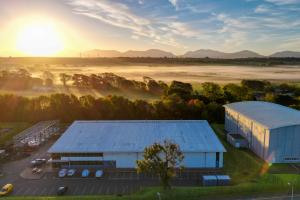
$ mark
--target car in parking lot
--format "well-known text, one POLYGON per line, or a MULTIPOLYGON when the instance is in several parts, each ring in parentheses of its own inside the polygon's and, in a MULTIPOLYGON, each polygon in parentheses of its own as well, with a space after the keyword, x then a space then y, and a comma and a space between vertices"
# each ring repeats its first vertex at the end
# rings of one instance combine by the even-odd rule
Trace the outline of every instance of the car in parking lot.
POLYGON ((41 173, 43 171, 41 170, 43 169, 36 167, 32 169, 32 173, 37 174, 41 173))
POLYGON ((67 176, 71 177, 76 173, 76 169, 69 169, 67 173, 67 176))
POLYGON ((66 186, 62 186, 58 188, 57 191, 57 195, 63 195, 68 191, 68 187, 66 186))
POLYGON ((66 176, 68 171, 67 169, 61 169, 58 173, 58 177, 60 177, 61 178, 66 176))
POLYGON ((103 170, 96 170, 95 175, 96 178, 102 178, 103 176, 103 170))
POLYGON ((7 184, 5 185, 4 185, 0 191, 0 196, 5 196, 12 192, 13 190, 13 185, 11 184, 7 184))
POLYGON ((81 175, 83 176, 81 177, 88 177, 90 173, 91 172, 87 169, 85 169, 83 170, 81 175))
POLYGON ((36 159, 31 161, 31 166, 34 167, 38 167, 46 163, 48 161, 46 159, 42 158, 38 158, 36 159))

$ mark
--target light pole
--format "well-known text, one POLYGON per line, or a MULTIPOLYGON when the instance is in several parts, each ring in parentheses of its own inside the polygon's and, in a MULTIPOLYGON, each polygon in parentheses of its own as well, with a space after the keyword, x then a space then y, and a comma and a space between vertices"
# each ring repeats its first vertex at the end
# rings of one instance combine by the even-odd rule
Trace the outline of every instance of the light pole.
POLYGON ((161 196, 160 192, 157 192, 157 194, 158 200, 161 200, 161 196))
POLYGON ((295 199, 294 198, 294 187, 293 183, 288 182, 288 185, 290 185, 292 190, 291 193, 291 200, 295 199))

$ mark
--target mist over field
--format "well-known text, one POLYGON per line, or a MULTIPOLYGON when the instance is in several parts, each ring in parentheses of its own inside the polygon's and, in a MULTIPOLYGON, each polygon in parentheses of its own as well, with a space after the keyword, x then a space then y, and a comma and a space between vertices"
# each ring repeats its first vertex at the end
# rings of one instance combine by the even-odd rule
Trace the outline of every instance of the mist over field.
POLYGON ((41 77, 44 70, 45 71, 49 71, 55 75, 54 79, 56 84, 61 84, 58 77, 59 73, 65 73, 70 75, 77 74, 84 74, 86 75, 102 73, 113 73, 128 79, 137 80, 142 80, 143 76, 148 76, 156 80, 161 80, 166 82, 170 82, 174 80, 182 81, 192 83, 215 82, 220 83, 234 83, 239 82, 244 79, 253 79, 266 80, 274 82, 300 82, 300 65, 268 66, 269 67, 255 66, 223 65, 192 65, 194 66, 186 65, 167 66, 161 65, 156 66, 144 65, 105 66, 89 65, 63 65, 59 64, 55 65, 44 64, 45 65, 30 65, 18 66, 20 65, 10 66, 0 65, 0 70, 12 70, 20 68, 23 68, 29 71, 33 77, 41 77))

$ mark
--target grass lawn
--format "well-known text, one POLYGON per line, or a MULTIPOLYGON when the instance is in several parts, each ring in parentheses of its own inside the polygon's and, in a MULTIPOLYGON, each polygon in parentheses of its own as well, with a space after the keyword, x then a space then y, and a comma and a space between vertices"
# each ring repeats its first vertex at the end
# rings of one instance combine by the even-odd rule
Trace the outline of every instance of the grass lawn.
POLYGON ((160 187, 155 187, 145 188, 140 191, 133 194, 120 197, 118 196, 78 196, 56 197, 11 197, 5 198, 11 200, 31 200, 29 199, 38 200, 64 200, 62 199, 71 200, 116 200, 120 199, 125 200, 133 200, 137 199, 150 200, 157 199, 157 192, 161 193, 162 200, 183 200, 220 199, 228 198, 226 199, 245 197, 266 196, 287 195, 291 193, 291 188, 288 183, 293 183, 295 192, 300 192, 300 174, 274 174, 270 173, 270 169, 275 168, 278 170, 283 169, 287 169, 289 165, 278 165, 270 166, 266 164, 260 159, 248 150, 242 150, 236 149, 225 142, 226 140, 224 133, 224 126, 220 124, 213 124, 212 126, 224 145, 227 151, 224 156, 224 162, 225 164, 224 169, 225 173, 231 176, 232 180, 232 186, 216 187, 175 187, 169 191, 162 191, 160 187))
POLYGON ((23 130, 31 126, 31 124, 30 123, 22 122, 0 122, 0 146, 1 146, 8 142, 16 135, 23 130))

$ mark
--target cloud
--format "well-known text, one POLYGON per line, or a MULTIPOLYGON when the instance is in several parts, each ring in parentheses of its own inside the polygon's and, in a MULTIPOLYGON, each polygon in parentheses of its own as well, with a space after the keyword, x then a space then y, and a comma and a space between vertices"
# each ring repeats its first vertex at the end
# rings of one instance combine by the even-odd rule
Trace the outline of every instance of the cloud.
POLYGON ((178 0, 169 0, 169 1, 175 8, 177 11, 179 9, 178 0))
POLYGON ((266 5, 259 5, 255 8, 254 12, 257 13, 270 13, 272 11, 270 7, 266 5))
POLYGON ((197 32, 190 27, 184 23, 176 21, 172 18, 156 19, 149 19, 145 17, 139 16, 133 13, 125 4, 117 3, 111 1, 105 0, 100 1, 94 0, 68 0, 68 4, 72 6, 73 13, 91 18, 96 19, 104 23, 117 27, 129 30, 132 34, 132 38, 136 39, 142 37, 150 39, 156 43, 177 47, 184 47, 181 45, 177 42, 176 36, 191 37, 197 36, 197 32))
POLYGON ((284 5, 295 4, 299 4, 300 2, 300 0, 265 0, 266 2, 273 3, 277 5, 284 5))

